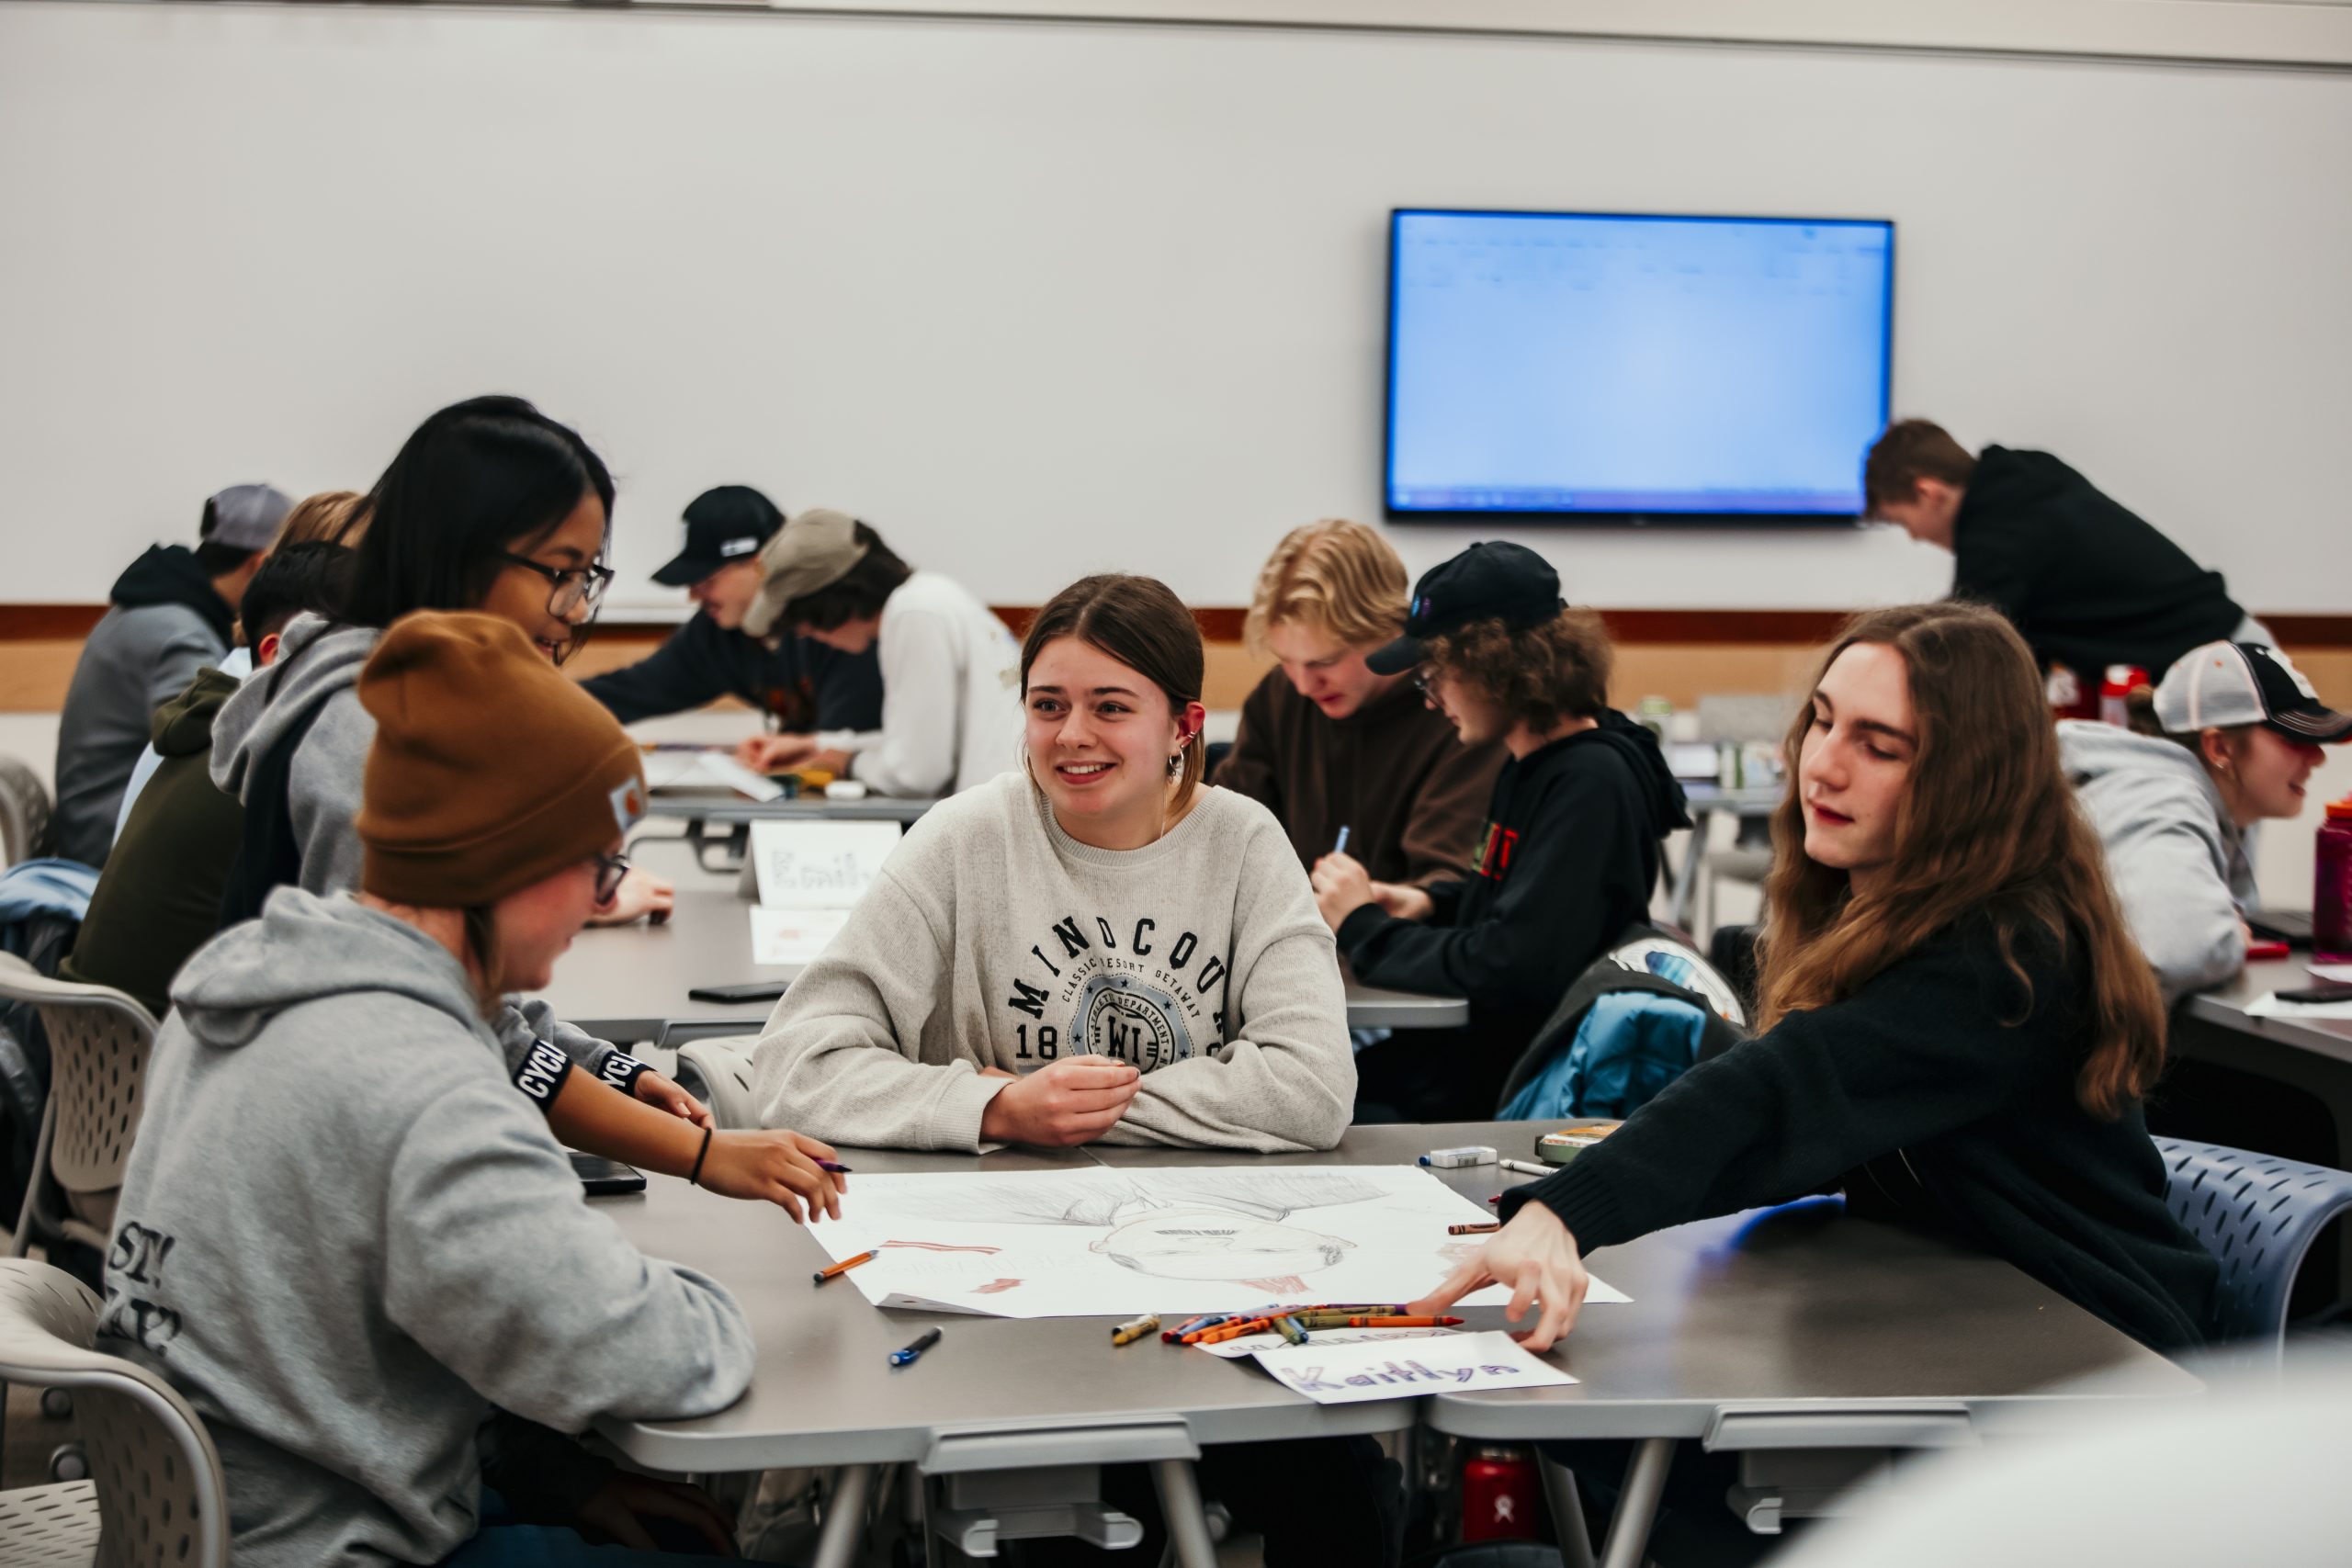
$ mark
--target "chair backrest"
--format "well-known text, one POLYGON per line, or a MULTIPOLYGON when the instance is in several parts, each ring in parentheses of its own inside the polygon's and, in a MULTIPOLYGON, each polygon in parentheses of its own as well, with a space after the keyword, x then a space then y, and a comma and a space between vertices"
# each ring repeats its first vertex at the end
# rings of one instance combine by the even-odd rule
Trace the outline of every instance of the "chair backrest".
POLYGON ((50 1169, 61 1186, 74 1194, 105 1193, 119 1188, 139 1120, 145 1070, 158 1025, 135 999, 111 987, 62 981, 0 968, 0 1000, 23 1000, 39 1010, 51 1044, 51 1098, 55 1110, 50 1169))
POLYGON ((49 791, 30 767, 17 758, 0 756, 0 868, 40 854, 52 809, 49 791))
POLYGON ((2352 1207, 2352 1173, 2221 1146, 2158 1136, 2154 1140, 2168 1168, 2168 1207, 2218 1259, 2222 1269, 2212 1326, 2221 1340, 2260 1340, 2271 1350, 2282 1343, 2292 1288, 2303 1258, 2329 1224, 2352 1207))
POLYGON ((228 1515, 221 1462, 200 1419, 179 1393, 145 1368, 92 1348, 101 1303, 92 1292, 61 1269, 28 1259, 0 1259, 0 1381, 70 1390, 98 1498, 102 1526, 97 1564, 107 1568, 228 1568, 228 1515))
POLYGON ((758 1129, 760 1122, 758 1105, 752 1090, 753 1036, 724 1036, 698 1040, 678 1046, 678 1060, 691 1064, 703 1078, 713 1117, 718 1127, 727 1130, 758 1129))

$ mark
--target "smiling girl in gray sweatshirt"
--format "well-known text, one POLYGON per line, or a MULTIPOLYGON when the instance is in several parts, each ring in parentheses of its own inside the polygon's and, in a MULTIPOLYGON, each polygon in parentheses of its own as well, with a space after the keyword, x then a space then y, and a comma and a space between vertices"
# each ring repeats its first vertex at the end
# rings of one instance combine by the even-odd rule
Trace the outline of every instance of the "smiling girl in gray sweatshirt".
POLYGON ((1102 576, 1077 583, 1042 611, 1022 650, 1025 766, 938 806, 913 827, 835 941, 780 1002, 757 1049, 754 1089, 764 1122, 859 1144, 970 1150, 985 1139, 1068 1145, 1091 1140, 1270 1151, 1329 1148, 1350 1122, 1355 1078, 1334 944, 1278 821, 1254 800, 1199 785, 1202 651, 1197 627, 1169 589, 1148 579, 1102 576))

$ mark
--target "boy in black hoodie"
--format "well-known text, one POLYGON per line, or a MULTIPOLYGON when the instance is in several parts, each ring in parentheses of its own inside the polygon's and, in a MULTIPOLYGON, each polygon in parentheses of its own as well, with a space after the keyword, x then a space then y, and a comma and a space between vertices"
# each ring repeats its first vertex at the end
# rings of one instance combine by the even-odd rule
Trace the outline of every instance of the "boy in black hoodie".
POLYGON ((2172 541, 2052 454, 1991 446, 1973 456, 1948 433, 1927 420, 1895 422, 1873 446, 1865 462, 1864 487, 1870 515, 1956 556, 1951 597, 1996 608, 2017 627, 2044 670, 2058 663, 2093 688, 2109 664, 2135 665, 2159 677, 2182 653, 2217 639, 2275 641, 2230 598, 2222 574, 2201 567, 2172 541))
POLYGON ((1430 703, 1448 716, 1465 745, 1499 740, 1510 754, 1497 781, 1471 879, 1419 888, 1375 883, 1346 854, 1326 855, 1312 871, 1318 904, 1357 977, 1369 984, 1468 998, 1472 1019, 1464 1031, 1404 1032, 1360 1053, 1356 1121, 1431 1121, 1491 1118, 1508 1072, 1576 976, 1631 925, 1646 918, 1666 832, 1690 825, 1682 795, 1650 733, 1605 705, 1611 649, 1597 614, 1566 607, 1552 567, 1523 546, 1477 543, 1418 582, 1404 636, 1366 659, 1382 674, 1418 667, 1430 703))
POLYGON ((57 800, 53 824, 56 854, 93 866, 104 866, 123 794, 141 752, 148 743, 153 713, 185 689, 203 666, 218 662, 232 646, 235 608, 292 504, 291 498, 266 484, 231 486, 207 501, 198 547, 153 546, 119 578, 110 592, 111 606, 86 638, 61 716, 55 771, 57 800))

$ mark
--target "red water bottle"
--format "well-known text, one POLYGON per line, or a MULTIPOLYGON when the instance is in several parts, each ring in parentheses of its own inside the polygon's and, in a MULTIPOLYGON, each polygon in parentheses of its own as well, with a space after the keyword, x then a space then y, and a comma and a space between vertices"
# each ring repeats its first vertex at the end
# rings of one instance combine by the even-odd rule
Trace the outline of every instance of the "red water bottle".
POLYGON ((2099 721, 2120 728, 2129 728, 2129 697, 2135 689, 2150 684, 2148 673, 2138 667, 2122 664, 2107 665, 2099 694, 2098 714, 2099 721))
POLYGON ((1535 1460, 1528 1450, 1514 1447, 1487 1446, 1476 1449, 1463 1464, 1461 1539, 1464 1541, 1536 1539, 1539 1533, 1535 1460))
POLYGON ((2315 961, 2352 962, 2352 797, 2327 805, 2324 820, 2316 834, 2314 897, 2312 919, 2315 961))

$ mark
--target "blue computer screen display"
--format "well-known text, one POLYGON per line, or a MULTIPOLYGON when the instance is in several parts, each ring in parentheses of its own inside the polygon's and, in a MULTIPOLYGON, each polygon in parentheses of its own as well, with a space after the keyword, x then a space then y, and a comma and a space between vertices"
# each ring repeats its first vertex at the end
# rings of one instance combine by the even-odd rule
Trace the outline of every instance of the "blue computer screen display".
POLYGON ((1847 519, 1861 512, 1860 465, 1888 416, 1894 225, 1882 221, 1397 210, 1392 215, 1386 499, 1391 514, 1489 513, 1847 519))

